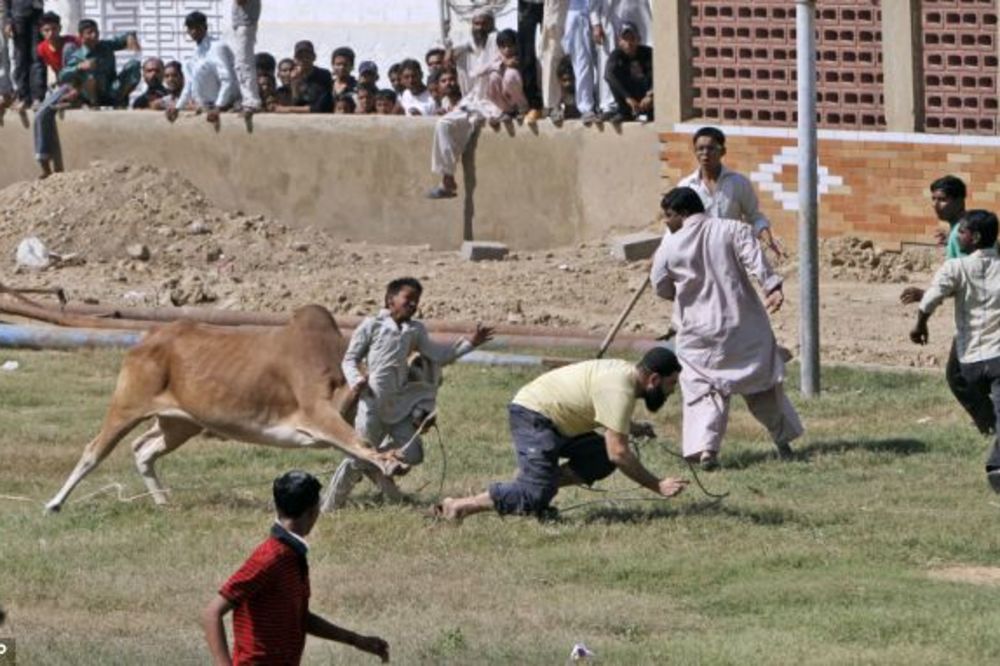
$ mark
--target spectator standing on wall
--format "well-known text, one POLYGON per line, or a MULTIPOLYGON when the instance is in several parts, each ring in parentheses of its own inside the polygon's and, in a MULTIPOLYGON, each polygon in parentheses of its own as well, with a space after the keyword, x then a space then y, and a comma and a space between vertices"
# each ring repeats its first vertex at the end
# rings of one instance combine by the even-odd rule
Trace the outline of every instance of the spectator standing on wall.
POLYGON ((596 91, 598 76, 596 65, 596 57, 589 16, 590 0, 569 0, 568 9, 562 42, 562 48, 569 58, 575 82, 575 104, 584 125, 590 125, 597 120, 596 91))
POLYGON ((118 72, 115 52, 125 49, 137 52, 142 49, 133 30, 108 39, 101 39, 98 24, 93 19, 82 19, 78 27, 79 48, 70 46, 65 49, 63 68, 60 74, 60 83, 69 83, 80 88, 84 102, 92 107, 108 107, 123 108, 127 103, 129 95, 141 80, 141 67, 138 59, 132 58, 118 72))
POLYGON ((648 46, 652 29, 652 14, 649 0, 591 0, 590 23, 593 40, 595 46, 598 98, 597 103, 602 111, 605 120, 611 120, 616 112, 622 112, 610 86, 606 85, 605 77, 612 52, 616 49, 623 25, 627 23, 632 24, 639 42, 648 46))
POLYGON ((457 194, 457 183, 454 175, 459 161, 473 135, 483 122, 488 122, 495 127, 519 113, 527 111, 527 101, 524 95, 517 62, 517 34, 512 30, 504 30, 496 37, 499 53, 495 59, 473 73, 470 92, 461 99, 457 109, 441 117, 437 122, 432 151, 432 171, 441 176, 441 183, 427 194, 428 198, 435 199, 454 198, 457 194))
POLYGON ((530 109, 525 118, 525 123, 534 124, 548 112, 553 121, 560 122, 562 117, 558 110, 559 90, 557 78, 558 64, 562 57, 561 41, 566 20, 568 0, 518 0, 518 21, 519 65, 526 95, 530 109), (537 58, 536 35, 541 27, 541 58, 537 58))
POLYGON ((617 48, 610 54, 604 76, 606 84, 615 100, 615 111, 605 114, 603 118, 612 122, 621 122, 625 120, 635 120, 644 115, 647 120, 652 120, 654 111, 653 96, 653 52, 651 47, 641 44, 638 29, 632 23, 623 23, 620 29, 617 48))
POLYGON ((698 169, 677 184, 682 187, 690 187, 697 192, 709 217, 740 220, 752 226, 755 237, 772 250, 779 259, 783 256, 782 249, 772 235, 768 219, 760 210, 757 196, 750 180, 741 174, 724 167, 722 160, 726 153, 726 138, 724 133, 716 127, 702 127, 693 135, 694 152, 699 165, 698 169))
POLYGON ((261 0, 233 0, 232 17, 233 38, 232 49, 234 55, 235 71, 238 82, 242 109, 245 114, 251 114, 261 109, 261 103, 256 74, 255 50, 257 33, 261 9, 261 0))
POLYGON ((219 113, 232 107, 238 99, 239 93, 234 66, 234 58, 232 50, 223 42, 214 40, 209 34, 207 18, 203 13, 196 11, 186 15, 185 24, 189 37, 196 43, 196 49, 185 63, 185 81, 184 88, 176 104, 167 109, 167 117, 172 122, 177 119, 178 109, 183 109, 192 103, 197 111, 206 111, 206 121, 215 124, 219 119, 219 113))
POLYGON ((40 40, 40 23, 44 10, 44 0, 2 0, 4 13, 4 22, 3 29, 7 38, 12 40, 15 53, 14 81, 20 110, 25 110, 34 104, 40 104, 46 93, 45 70, 39 66, 40 62, 37 51, 40 40))
POLYGON ((312 41, 302 40, 296 44, 294 49, 295 65, 291 74, 291 84, 292 96, 291 105, 277 107, 275 111, 283 113, 331 113, 333 109, 333 97, 332 93, 333 81, 331 71, 315 66, 316 54, 312 41))

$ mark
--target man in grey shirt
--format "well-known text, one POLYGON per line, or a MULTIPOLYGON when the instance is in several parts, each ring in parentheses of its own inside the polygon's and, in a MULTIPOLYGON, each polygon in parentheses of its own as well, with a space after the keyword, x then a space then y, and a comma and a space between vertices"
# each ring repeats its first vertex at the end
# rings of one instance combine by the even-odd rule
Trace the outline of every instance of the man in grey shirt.
POLYGON ((254 113, 260 110, 261 104, 255 68, 255 48, 258 25, 261 12, 261 0, 233 0, 232 26, 233 30, 232 48, 235 58, 235 69, 242 99, 242 108, 245 113, 254 113))
POLYGON ((1000 258, 997 251, 998 220, 995 214, 984 210, 968 211, 959 224, 957 237, 960 248, 967 256, 948 260, 938 271, 920 303, 916 325, 910 334, 911 342, 925 345, 929 338, 927 320, 944 299, 950 297, 955 299, 954 313, 957 332, 955 343, 962 377, 971 391, 975 391, 992 401, 995 419, 994 442, 986 461, 987 478, 994 491, 1000 493, 1000 258))

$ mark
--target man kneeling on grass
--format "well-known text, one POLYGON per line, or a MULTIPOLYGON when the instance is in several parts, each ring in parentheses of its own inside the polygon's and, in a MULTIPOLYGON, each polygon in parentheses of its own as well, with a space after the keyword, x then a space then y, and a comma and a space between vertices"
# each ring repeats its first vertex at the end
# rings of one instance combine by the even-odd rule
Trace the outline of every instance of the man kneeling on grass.
POLYGON ((930 287, 924 294, 920 302, 917 322, 910 334, 911 341, 918 344, 927 344, 929 337, 927 322, 934 311, 946 297, 955 297, 954 315, 957 331, 955 345, 961 376, 967 387, 969 397, 992 400, 995 423, 994 442, 986 461, 987 478, 994 491, 1000 493, 1000 259, 997 248, 998 222, 996 214, 983 210, 968 211, 958 225, 957 240, 961 251, 967 255, 947 260, 936 274, 930 287))
POLYGON ((202 623, 214 664, 300 664, 307 634, 347 644, 380 657, 383 663, 389 661, 389 645, 379 637, 360 635, 331 623, 309 611, 310 587, 306 555, 308 546, 304 539, 314 526, 320 514, 320 482, 310 474, 299 471, 291 471, 276 479, 272 488, 278 516, 269 538, 258 546, 241 568, 231 576, 202 614, 202 623), (223 619, 229 611, 234 611, 233 626, 235 649, 230 659, 223 619))
POLYGON ((544 515, 560 486, 590 484, 608 476, 618 469, 638 484, 667 498, 677 496, 689 482, 679 478, 658 478, 645 468, 629 447, 629 434, 649 434, 649 425, 631 423, 635 402, 641 397, 650 411, 659 411, 677 382, 680 365, 674 353, 664 348, 653 348, 635 365, 623 360, 592 360, 569 365, 546 373, 522 388, 509 406, 509 422, 519 472, 513 482, 492 484, 487 492, 464 498, 446 498, 433 510, 436 515, 451 520, 460 520, 469 515, 493 509, 500 514, 544 515), (594 431, 602 426, 605 430, 603 436, 594 431), (559 458, 569 459, 560 466, 559 458))

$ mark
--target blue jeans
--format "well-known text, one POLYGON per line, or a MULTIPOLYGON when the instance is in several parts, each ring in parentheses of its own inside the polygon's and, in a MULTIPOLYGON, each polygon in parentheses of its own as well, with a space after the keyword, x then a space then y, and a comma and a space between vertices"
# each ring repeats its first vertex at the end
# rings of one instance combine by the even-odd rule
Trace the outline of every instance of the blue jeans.
POLYGON ((62 169, 62 157, 57 124, 57 106, 72 89, 69 85, 60 85, 49 92, 35 116, 33 129, 35 156, 37 160, 42 161, 53 160, 62 169))
POLYGON ((515 481, 490 484, 489 495, 499 514, 540 515, 546 510, 558 491, 561 474, 559 463, 560 458, 568 459, 567 466, 585 483, 590 484, 613 473, 616 467, 608 458, 604 437, 595 432, 590 432, 574 437, 564 437, 549 419, 541 414, 512 403, 508 408, 510 428, 517 461, 518 471, 515 481))

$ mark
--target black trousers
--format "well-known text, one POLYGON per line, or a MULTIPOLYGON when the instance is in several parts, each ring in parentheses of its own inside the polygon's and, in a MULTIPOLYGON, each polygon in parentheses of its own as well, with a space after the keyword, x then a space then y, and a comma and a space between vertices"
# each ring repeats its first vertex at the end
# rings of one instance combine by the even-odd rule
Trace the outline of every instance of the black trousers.
MULTIPOLYGON (((968 390, 984 397, 992 406, 995 430, 1000 434, 1000 357, 996 357, 983 361, 960 365, 962 377, 968 386, 968 390)), ((987 457, 986 464, 987 472, 1000 469, 1000 440, 996 436, 987 457)))
POLYGON ((524 0, 518 0, 518 57, 524 92, 531 109, 542 109, 543 101, 539 81, 539 65, 536 53, 536 34, 542 23, 543 17, 543 5, 539 3, 531 3, 524 0))
POLYGON ((37 47, 41 40, 40 31, 41 10, 34 10, 30 15, 13 18, 14 35, 13 39, 15 59, 14 76, 14 81, 17 88, 17 98, 22 101, 40 102, 44 99, 46 91, 45 69, 37 54, 37 47))
POLYGON ((994 410, 994 405, 988 393, 981 390, 973 390, 968 381, 963 377, 962 366, 958 359, 956 342, 954 338, 946 367, 946 380, 951 391, 957 400, 972 418, 978 430, 984 434, 988 434, 996 429, 997 425, 994 410))

